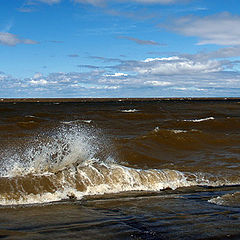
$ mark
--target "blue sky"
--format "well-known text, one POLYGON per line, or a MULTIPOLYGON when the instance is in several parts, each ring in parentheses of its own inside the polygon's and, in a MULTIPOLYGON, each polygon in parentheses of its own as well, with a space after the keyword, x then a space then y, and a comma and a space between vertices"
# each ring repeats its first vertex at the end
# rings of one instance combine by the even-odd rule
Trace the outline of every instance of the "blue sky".
POLYGON ((27 97, 240 97, 240 7, 239 0, 110 0, 2 0, 0 4, 0 97, 4 98, 27 97))

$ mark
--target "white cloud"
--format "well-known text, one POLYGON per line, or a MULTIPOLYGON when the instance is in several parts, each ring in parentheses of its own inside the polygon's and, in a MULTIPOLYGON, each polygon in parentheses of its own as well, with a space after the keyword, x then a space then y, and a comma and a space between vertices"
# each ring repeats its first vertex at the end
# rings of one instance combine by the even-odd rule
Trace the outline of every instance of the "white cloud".
MULTIPOLYGON (((210 44, 227 45, 240 45, 240 15, 232 15, 229 13, 222 13, 220 14, 203 17, 198 17, 190 16, 181 18, 176 20, 170 28, 171 29, 184 35, 187 36, 197 37, 200 38, 198 45, 210 44)), ((169 28, 169 26, 166 27, 169 28)))
POLYGON ((40 79, 38 80, 31 80, 30 83, 38 85, 44 85, 48 83, 45 79, 40 79))
POLYGON ((106 62, 107 66, 101 68, 89 68, 84 72, 71 72, 67 73, 63 72, 51 73, 47 75, 40 73, 36 73, 30 78, 23 79, 15 78, 0 71, 0 95, 3 97, 78 97, 86 96, 105 97, 131 97, 171 96, 239 96, 240 88, 240 74, 236 67, 239 62, 227 60, 219 60, 218 58, 233 56, 239 51, 237 47, 227 47, 210 52, 185 55, 177 55, 169 57, 164 57, 148 58, 140 60, 122 60, 110 59, 102 57, 94 57, 95 60, 106 62), (228 66, 232 64, 234 66, 232 69, 228 66), (111 60, 111 66, 107 63, 111 60))
POLYGON ((172 89, 176 90, 185 91, 207 91, 207 89, 203 89, 194 87, 175 87, 172 89))
POLYGON ((42 73, 35 73, 33 77, 33 79, 41 78, 43 76, 42 73))
POLYGON ((28 39, 18 38, 17 35, 15 35, 10 33, 4 32, 0 32, 0 44, 11 46, 14 46, 18 44, 35 44, 39 43, 33 40, 28 39))
POLYGON ((240 46, 232 46, 234 47, 229 47, 221 48, 215 51, 208 52, 197 54, 198 57, 213 58, 224 58, 239 57, 240 55, 240 46))
POLYGON ((34 75, 29 82, 34 85, 44 85, 48 84, 48 81, 45 79, 44 78, 42 74, 43 73, 35 73, 34 75))
POLYGON ((113 74, 107 74, 103 76, 110 77, 125 77, 129 75, 125 73, 115 73, 113 74))
POLYGON ((100 89, 104 89, 115 90, 120 88, 120 86, 111 86, 105 85, 107 86, 104 85, 102 86, 92 86, 88 88, 91 89, 95 89, 99 90, 100 89))
POLYGON ((149 74, 170 75, 177 75, 202 73, 217 72, 222 70, 222 66, 220 62, 216 60, 205 60, 201 61, 188 58, 184 57, 174 56, 173 57, 163 58, 148 58, 142 61, 129 62, 123 63, 119 65, 119 70, 125 70, 136 72, 140 74, 149 74))
POLYGON ((101 71, 91 71, 84 73, 52 73, 48 75, 36 74, 31 78, 22 79, 14 78, 4 73, 0 72, 0 95, 3 97, 86 97, 117 97, 142 96, 142 97, 177 96, 239 96, 240 88, 240 74, 237 72, 229 72, 225 71, 215 72, 197 72, 194 74, 177 74, 173 75, 149 74, 143 74, 136 72, 129 74, 123 78, 122 76, 108 77, 104 75, 115 75, 101 71))
POLYGON ((153 86, 168 86, 173 84, 171 82, 163 81, 147 81, 143 84, 153 86))
POLYGON ((4 81, 8 79, 8 77, 4 72, 0 72, 0 81, 4 81))
POLYGON ((181 59, 177 56, 172 56, 174 57, 160 58, 148 58, 142 61, 145 62, 147 63, 147 62, 162 61, 172 61, 181 59))

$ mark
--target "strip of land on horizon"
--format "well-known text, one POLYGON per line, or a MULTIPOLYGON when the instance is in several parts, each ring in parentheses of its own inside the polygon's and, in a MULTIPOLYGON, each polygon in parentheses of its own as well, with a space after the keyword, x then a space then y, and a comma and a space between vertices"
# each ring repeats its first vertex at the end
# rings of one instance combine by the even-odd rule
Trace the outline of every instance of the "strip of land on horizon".
POLYGON ((1 97, 0 102, 99 102, 120 101, 172 101, 183 101, 181 100, 189 101, 187 100, 194 101, 224 101, 228 100, 233 101, 240 101, 240 98, 232 97, 216 97, 208 98, 198 97, 200 98, 194 97, 171 97, 169 98, 2 98, 1 97))

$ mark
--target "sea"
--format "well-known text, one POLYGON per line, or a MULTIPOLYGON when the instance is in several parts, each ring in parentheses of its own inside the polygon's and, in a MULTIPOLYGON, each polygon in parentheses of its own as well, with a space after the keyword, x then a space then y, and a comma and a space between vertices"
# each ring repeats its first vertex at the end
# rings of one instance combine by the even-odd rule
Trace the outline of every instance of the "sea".
POLYGON ((0 99, 0 239, 7 239, 128 239, 139 240, 174 239, 240 239, 240 99, 235 98, 197 99, 192 98, 148 99, 0 99))

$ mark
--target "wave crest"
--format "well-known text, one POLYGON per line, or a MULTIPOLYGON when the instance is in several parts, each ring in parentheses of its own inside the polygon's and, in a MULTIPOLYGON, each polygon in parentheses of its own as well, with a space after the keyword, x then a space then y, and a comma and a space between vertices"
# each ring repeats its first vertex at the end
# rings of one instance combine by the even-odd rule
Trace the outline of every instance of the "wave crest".
POLYGON ((169 188, 174 189, 181 187, 185 187, 199 185, 221 185, 227 183, 201 175, 185 173, 176 170, 162 169, 164 170, 154 169, 145 170, 126 167, 116 162, 111 155, 111 145, 99 132, 94 129, 75 125, 60 128, 52 132, 44 134, 14 150, 10 149, 6 150, 7 154, 1 156, 3 160, 0 170, 0 205, 6 205, 27 204, 53 202, 65 199, 81 199, 83 196, 110 193, 116 193, 128 191, 158 191, 169 188))

